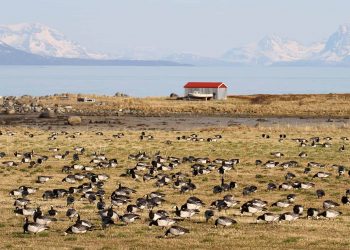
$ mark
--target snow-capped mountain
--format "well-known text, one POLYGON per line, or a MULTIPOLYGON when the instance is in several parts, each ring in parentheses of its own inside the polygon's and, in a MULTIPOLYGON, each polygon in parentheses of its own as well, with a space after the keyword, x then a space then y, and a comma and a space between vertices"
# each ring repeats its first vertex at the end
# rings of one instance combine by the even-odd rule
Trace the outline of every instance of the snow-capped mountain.
POLYGON ((324 47, 320 52, 320 53, 315 56, 312 58, 313 60, 324 61, 328 63, 338 63, 342 61, 347 57, 350 56, 350 24, 345 24, 347 25, 343 25, 339 26, 338 30, 330 36, 326 43, 324 47))
POLYGON ((73 58, 105 59, 108 57, 104 54, 92 53, 77 43, 68 39, 61 33, 45 25, 37 23, 20 23, 22 24, 8 25, 0 25, 0 40, 10 46, 20 50, 26 51, 26 52, 43 56, 73 58))
POLYGON ((274 35, 272 36, 267 36, 265 37, 257 43, 250 44, 246 46, 239 48, 234 48, 226 52, 222 57, 222 59, 233 62, 238 63, 249 65, 269 65, 273 64, 277 62, 293 62, 306 59, 318 53, 322 50, 323 46, 322 44, 315 44, 309 47, 305 46, 300 43, 296 41, 279 37, 279 36, 274 35))

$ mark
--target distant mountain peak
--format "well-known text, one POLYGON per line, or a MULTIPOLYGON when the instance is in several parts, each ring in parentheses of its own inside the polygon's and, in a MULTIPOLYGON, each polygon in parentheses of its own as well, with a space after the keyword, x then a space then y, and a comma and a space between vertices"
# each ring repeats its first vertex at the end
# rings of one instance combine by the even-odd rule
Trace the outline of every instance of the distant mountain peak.
POLYGON ((106 55, 93 53, 87 50, 79 44, 68 39, 60 32, 52 28, 40 23, 17 23, 19 24, 4 25, 0 25, 0 40, 5 43, 15 48, 31 53, 43 56, 61 57, 70 58, 87 58, 102 59, 106 58, 106 55))

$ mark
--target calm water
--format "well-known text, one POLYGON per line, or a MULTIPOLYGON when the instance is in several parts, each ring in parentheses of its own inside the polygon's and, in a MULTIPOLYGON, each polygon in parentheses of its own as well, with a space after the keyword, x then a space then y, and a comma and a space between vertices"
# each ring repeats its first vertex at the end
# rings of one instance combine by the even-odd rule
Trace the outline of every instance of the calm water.
POLYGON ((183 94, 183 84, 189 81, 222 81, 228 84, 230 94, 256 94, 265 93, 272 94, 295 93, 350 93, 350 68, 328 68, 270 67, 144 67, 107 67, 79 66, 0 66, 0 95, 44 95, 58 93, 91 93, 112 95, 119 91, 134 96, 166 96, 173 92, 183 94))

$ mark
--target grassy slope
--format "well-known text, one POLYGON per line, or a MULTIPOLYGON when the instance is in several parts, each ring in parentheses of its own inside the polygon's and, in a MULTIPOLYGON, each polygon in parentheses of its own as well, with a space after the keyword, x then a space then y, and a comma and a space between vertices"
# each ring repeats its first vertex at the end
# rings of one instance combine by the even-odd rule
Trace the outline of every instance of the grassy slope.
MULTIPOLYGON (((297 193, 297 203, 305 206, 321 208, 323 200, 318 200, 313 193, 319 188, 325 189, 327 194, 325 198, 339 201, 349 184, 349 175, 337 179, 336 171, 329 167, 325 170, 334 173, 328 180, 312 180, 310 175, 306 176, 302 172, 308 161, 317 161, 329 164, 342 164, 349 165, 349 150, 342 153, 337 151, 342 143, 339 138, 350 134, 350 129, 316 128, 254 128, 238 127, 223 131, 212 130, 199 132, 200 136, 207 137, 222 132, 224 137, 221 141, 211 143, 176 141, 174 137, 184 134, 188 135, 196 131, 178 132, 152 131, 155 141, 138 141, 138 132, 126 132, 125 138, 106 141, 116 131, 104 131, 104 136, 96 136, 94 131, 86 131, 76 139, 67 139, 62 135, 55 141, 47 141, 48 132, 40 130, 33 131, 36 136, 31 139, 23 135, 25 128, 13 128, 18 133, 14 137, 0 136, 0 151, 11 153, 17 150, 28 151, 34 148, 37 153, 49 155, 48 148, 55 145, 63 150, 70 150, 77 145, 85 146, 89 153, 100 150, 112 158, 116 157, 120 163, 118 169, 96 170, 97 173, 108 173, 111 177, 105 187, 108 197, 115 188, 117 182, 137 189, 138 193, 133 196, 133 200, 149 192, 157 190, 152 182, 145 183, 118 176, 128 167, 134 166, 135 162, 127 160, 128 154, 143 150, 153 153, 160 149, 163 155, 180 157, 192 155, 199 157, 209 156, 212 160, 218 157, 227 158, 240 158, 242 162, 236 169, 228 173, 227 180, 238 181, 239 189, 231 191, 242 203, 254 197, 259 197, 271 203, 291 193, 297 193), (276 169, 265 170, 254 165, 255 159, 268 160, 272 151, 283 151, 287 156, 281 160, 298 160, 302 167, 287 170, 298 175, 296 180, 316 182, 316 187, 310 190, 266 192, 267 182, 283 183, 286 170, 276 169), (278 133, 286 132, 289 137, 334 136, 333 146, 329 149, 319 148, 299 148, 295 142, 288 140, 282 143, 277 141, 278 133), (242 197, 241 192, 243 187, 251 184, 259 186, 258 192, 250 197, 242 197), (302 150, 309 153, 309 159, 298 159, 298 153, 302 150), (264 131, 272 134, 272 139, 268 140, 259 137, 264 131), (166 139, 173 141, 172 145, 165 144, 166 139)), ((71 224, 64 215, 66 208, 60 208, 59 222, 52 224, 50 231, 36 236, 22 234, 23 217, 13 215, 13 200, 7 195, 10 190, 21 185, 31 185, 39 188, 38 192, 30 198, 34 201, 32 206, 41 205, 43 210, 47 210, 50 204, 57 206, 65 205, 65 199, 49 201, 42 201, 40 198, 44 190, 60 187, 69 188, 70 184, 62 184, 61 180, 66 175, 61 173, 61 167, 71 163, 67 161, 51 160, 45 166, 33 169, 22 166, 15 169, 1 168, 0 197, 0 247, 55 248, 60 247, 80 249, 117 249, 157 248, 161 249, 186 248, 213 248, 217 249, 248 248, 270 249, 277 248, 297 249, 301 248, 334 249, 350 248, 348 234, 350 226, 350 208, 342 205, 339 209, 344 215, 332 221, 301 219, 295 222, 270 225, 262 224, 255 224, 255 216, 239 216, 237 208, 228 210, 226 216, 232 216, 239 222, 235 227, 215 229, 212 222, 205 224, 202 210, 200 215, 179 224, 190 229, 191 233, 180 238, 160 239, 156 237, 163 235, 164 230, 154 227, 150 229, 145 221, 147 213, 142 214, 143 220, 129 226, 119 225, 104 231, 99 230, 82 235, 62 236, 63 231, 71 224), (41 174, 54 175, 54 179, 43 185, 35 184, 36 176, 41 174)), ((219 184, 219 174, 213 171, 210 175, 194 177, 193 182, 199 187, 193 194, 209 204, 224 195, 214 195, 211 190, 213 186, 219 184)), ((165 192, 167 202, 160 208, 170 210, 175 205, 182 205, 191 194, 180 194, 168 186, 159 190, 165 192)), ((100 223, 94 206, 80 200, 75 207, 81 212, 83 219, 88 219, 96 224, 100 223)), ((190 164, 182 164, 175 171, 190 172, 190 164)), ((278 213, 291 211, 291 208, 281 209, 272 209, 268 210, 278 213)), ((315 168, 312 173, 319 171, 315 168)), ((87 163, 87 158, 82 162, 87 163)))

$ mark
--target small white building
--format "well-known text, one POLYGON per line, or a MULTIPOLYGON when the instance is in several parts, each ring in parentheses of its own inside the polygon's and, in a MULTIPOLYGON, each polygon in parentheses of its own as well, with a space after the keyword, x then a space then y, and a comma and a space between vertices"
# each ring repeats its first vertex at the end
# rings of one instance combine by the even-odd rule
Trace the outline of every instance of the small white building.
POLYGON ((225 83, 221 82, 189 82, 184 86, 185 92, 185 96, 188 97, 194 96, 199 95, 197 96, 204 95, 202 96, 211 95, 212 99, 219 100, 225 100, 227 97, 227 87, 225 83))

